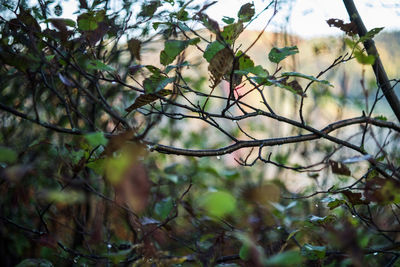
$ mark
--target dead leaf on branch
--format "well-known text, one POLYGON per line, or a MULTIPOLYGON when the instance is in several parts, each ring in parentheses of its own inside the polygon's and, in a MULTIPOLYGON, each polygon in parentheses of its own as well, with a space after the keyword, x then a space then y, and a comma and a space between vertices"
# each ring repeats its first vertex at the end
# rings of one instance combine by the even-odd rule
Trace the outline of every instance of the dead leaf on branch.
POLYGON ((344 21, 339 19, 335 19, 331 18, 332 19, 328 19, 327 22, 330 27, 336 27, 345 32, 347 35, 352 36, 358 33, 356 24, 354 22, 348 23, 344 23, 344 21))
POLYGON ((128 41, 128 48, 132 58, 134 58, 138 60, 141 60, 140 52, 141 48, 141 44, 142 44, 140 40, 133 38, 128 41))
POLYGON ((163 89, 159 91, 158 90, 157 94, 143 94, 136 98, 134 103, 132 105, 125 109, 125 111, 130 112, 136 109, 153 102, 163 97, 173 94, 173 90, 167 89, 163 89))
POLYGON ((350 176, 351 174, 351 172, 349 168, 344 164, 340 162, 335 162, 337 161, 330 160, 329 163, 332 169, 332 172, 335 174, 350 176))
POLYGON ((233 54, 231 50, 231 49, 226 47, 218 52, 211 60, 208 69, 211 74, 211 78, 212 84, 211 88, 213 88, 220 83, 224 75, 229 73, 231 71, 234 58, 233 54))

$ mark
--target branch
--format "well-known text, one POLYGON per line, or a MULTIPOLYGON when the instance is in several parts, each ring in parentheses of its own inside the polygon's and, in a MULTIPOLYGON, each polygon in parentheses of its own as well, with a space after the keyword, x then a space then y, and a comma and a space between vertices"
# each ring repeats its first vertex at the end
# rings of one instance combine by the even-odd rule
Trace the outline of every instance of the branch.
MULTIPOLYGON (((378 83, 382 90, 389 104, 397 118, 400 122, 400 103, 391 85, 382 63, 379 56, 378 52, 373 40, 371 39, 364 42, 364 46, 367 51, 368 55, 372 55, 375 57, 375 61, 372 66, 378 83)), ((361 37, 366 36, 367 30, 357 10, 353 0, 343 0, 347 11, 350 17, 350 20, 356 24, 357 28, 358 35, 361 37)))

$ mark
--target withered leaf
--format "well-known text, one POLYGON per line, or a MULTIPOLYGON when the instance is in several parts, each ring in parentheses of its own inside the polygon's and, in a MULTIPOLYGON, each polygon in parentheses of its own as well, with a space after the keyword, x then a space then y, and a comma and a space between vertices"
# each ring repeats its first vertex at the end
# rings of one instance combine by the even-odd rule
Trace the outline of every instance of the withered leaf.
POLYGON ((157 100, 158 98, 159 100, 161 96, 165 97, 166 96, 173 94, 173 91, 169 89, 163 89, 159 91, 158 90, 157 94, 143 94, 136 98, 134 103, 132 105, 125 109, 125 111, 130 112, 134 110, 150 103, 157 100))
POLYGON ((346 190, 342 192, 348 199, 350 203, 354 205, 369 204, 369 201, 367 200, 363 200, 362 198, 362 194, 360 193, 355 193, 349 190, 346 190))
POLYGON ((141 48, 141 44, 142 44, 140 40, 133 38, 128 41, 128 48, 132 58, 134 58, 138 60, 141 60, 140 52, 141 48))
POLYGON ((226 47, 218 52, 211 60, 208 69, 210 71, 211 75, 212 86, 210 87, 214 87, 217 85, 221 82, 223 76, 228 73, 232 70, 233 60, 234 60, 234 56, 231 50, 232 49, 230 49, 226 47))
POLYGON ((332 169, 332 172, 336 174, 349 176, 351 175, 351 171, 350 170, 345 164, 331 160, 330 159, 329 163, 332 169))
POLYGON ((344 23, 344 21, 339 19, 335 19, 331 18, 332 19, 328 19, 327 22, 330 27, 336 27, 345 32, 347 35, 352 36, 358 33, 357 31, 357 27, 354 21, 350 23, 344 23))
POLYGON ((296 94, 303 96, 305 96, 305 95, 301 86, 296 79, 292 81, 287 84, 296 92, 296 94))

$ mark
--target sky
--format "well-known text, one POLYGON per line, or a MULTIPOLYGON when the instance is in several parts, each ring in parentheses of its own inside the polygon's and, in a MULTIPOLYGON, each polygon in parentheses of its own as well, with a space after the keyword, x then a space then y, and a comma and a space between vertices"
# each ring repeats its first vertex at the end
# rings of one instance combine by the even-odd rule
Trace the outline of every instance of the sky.
MULTIPOLYGON (((279 31, 283 25, 287 25, 286 29, 289 33, 298 35, 302 37, 309 38, 319 36, 343 34, 338 28, 330 28, 326 22, 327 19, 334 18, 341 19, 348 23, 349 19, 342 0, 294 0, 291 7, 286 4, 284 9, 278 11, 278 12, 266 30, 269 31, 279 31), (289 14, 291 14, 290 19, 288 24, 284 23, 289 14)), ((379 27, 385 27, 385 31, 396 30, 400 30, 400 0, 354 0, 355 3, 367 29, 379 27)), ((250 2, 254 2, 256 13, 264 9, 264 8, 271 0, 220 0, 208 9, 207 14, 212 18, 221 23, 224 16, 236 18, 238 11, 242 5, 250 2)), ((249 27, 249 29, 257 30, 261 30, 272 15, 272 9, 269 9, 260 16, 249 27)), ((78 6, 71 3, 75 2, 70 0, 68 1, 63 1, 64 16, 77 18, 73 14, 78 6)), ((207 1, 196 0, 195 3, 204 3, 207 1)))

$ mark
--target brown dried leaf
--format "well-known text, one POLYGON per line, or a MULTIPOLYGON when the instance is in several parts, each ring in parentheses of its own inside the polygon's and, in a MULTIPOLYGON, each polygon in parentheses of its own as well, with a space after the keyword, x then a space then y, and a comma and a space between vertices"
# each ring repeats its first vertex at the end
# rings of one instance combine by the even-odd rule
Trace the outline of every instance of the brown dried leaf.
POLYGON ((133 38, 128 41, 128 48, 131 55, 132 59, 134 58, 138 60, 141 60, 140 52, 141 48, 141 44, 142 44, 140 40, 133 38))
POLYGON ((289 81, 288 85, 293 88, 294 91, 299 95, 304 96, 303 88, 301 86, 298 82, 297 80, 294 80, 290 82, 289 81))
POLYGON ((209 70, 211 74, 212 88, 219 84, 221 81, 224 75, 229 73, 232 69, 232 66, 234 58, 232 51, 229 48, 225 47, 225 48, 219 51, 211 60, 208 69, 209 70))
POLYGON ((132 105, 125 109, 125 111, 130 112, 136 109, 160 99, 161 96, 165 97, 166 96, 173 94, 173 91, 169 89, 162 89, 162 90, 157 92, 157 94, 143 94, 136 98, 134 103, 132 105))
POLYGON ((350 203, 354 205, 369 204, 369 201, 367 200, 362 200, 362 194, 360 193, 355 193, 349 190, 346 190, 342 192, 348 199, 350 203))
POLYGON ((332 169, 332 172, 336 174, 349 176, 351 175, 351 171, 350 170, 345 164, 331 160, 330 159, 329 163, 332 169))
POLYGON ((332 19, 328 19, 327 22, 330 27, 336 27, 345 32, 347 35, 352 36, 358 33, 357 31, 357 27, 354 21, 350 23, 344 23, 344 21, 339 19, 335 19, 331 18, 332 19))
POLYGON ((103 21, 98 23, 98 27, 94 30, 90 31, 86 31, 82 34, 86 41, 87 40, 90 46, 94 46, 98 41, 100 41, 109 30, 110 27, 109 26, 106 22, 103 21))

